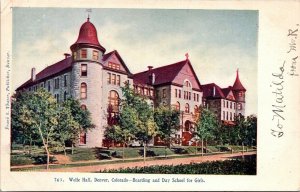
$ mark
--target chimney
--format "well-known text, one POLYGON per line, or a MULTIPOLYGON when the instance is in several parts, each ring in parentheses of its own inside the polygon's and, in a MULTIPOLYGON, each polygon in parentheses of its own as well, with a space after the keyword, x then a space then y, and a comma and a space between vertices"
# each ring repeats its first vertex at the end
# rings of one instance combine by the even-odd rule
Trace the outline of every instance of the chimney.
POLYGON ((31 71, 31 80, 34 82, 36 79, 36 69, 33 67, 31 71))
POLYGON ((155 80, 155 74, 152 72, 153 66, 148 66, 149 78, 149 84, 152 85, 154 84, 155 80))
POLYGON ((215 96, 215 91, 216 93, 215 85, 213 88, 213 96, 215 96))
POLYGON ((66 60, 69 56, 70 58, 70 54, 68 53, 64 53, 64 54, 66 60))

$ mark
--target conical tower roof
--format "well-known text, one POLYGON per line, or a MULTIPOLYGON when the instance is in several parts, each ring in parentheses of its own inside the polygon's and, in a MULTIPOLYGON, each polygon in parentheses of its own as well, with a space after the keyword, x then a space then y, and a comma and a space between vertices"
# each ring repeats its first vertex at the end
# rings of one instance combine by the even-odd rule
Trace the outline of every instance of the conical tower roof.
POLYGON ((232 88, 232 90, 237 91, 246 91, 246 90, 242 84, 239 78, 239 72, 237 69, 236 79, 232 88))

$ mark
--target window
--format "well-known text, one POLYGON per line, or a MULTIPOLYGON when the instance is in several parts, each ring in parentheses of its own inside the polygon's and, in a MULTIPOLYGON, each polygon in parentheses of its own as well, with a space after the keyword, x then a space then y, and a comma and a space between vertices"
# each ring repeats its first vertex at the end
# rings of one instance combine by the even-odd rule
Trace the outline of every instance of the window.
POLYGON ((191 100, 191 92, 188 92, 188 99, 191 100))
POLYGON ((109 98, 108 96, 109 104, 110 112, 116 113, 119 112, 119 96, 117 92, 113 90, 109 92, 109 98))
POLYGON ((65 90, 64 95, 64 101, 68 100, 67 99, 67 92, 65 90))
POLYGON ((87 64, 81 64, 81 77, 86 77, 87 75, 87 64))
POLYGON ((48 82, 48 91, 49 93, 51 89, 51 85, 49 80, 48 82))
POLYGON ((181 90, 179 90, 179 92, 178 97, 181 98, 181 90))
POLYGON ((225 111, 223 111, 223 120, 225 120, 225 111))
POLYGON ((193 93, 193 96, 195 102, 196 100, 196 93, 193 93))
POLYGON ((58 104, 59 100, 59 94, 56 94, 54 95, 57 102, 58 104))
POLYGON ((238 97, 242 97, 243 96, 243 92, 241 90, 238 94, 238 97))
POLYGON ((177 101, 175 105, 175 110, 181 111, 180 110, 180 103, 177 101))
POLYGON ((189 131, 191 127, 191 124, 189 120, 187 120, 184 125, 184 131, 189 131))
POLYGON ((232 120, 232 112, 230 112, 230 120, 232 120))
POLYGON ((31 87, 29 87, 29 91, 31 91, 31 87))
POLYGON ((148 88, 144 88, 144 95, 148 96, 149 94, 149 89, 148 88))
POLYGON ((178 94, 177 96, 178 92, 177 94, 177 89, 175 89, 175 96, 177 99, 178 94))
POLYGON ((108 78, 107 81, 108 79, 108 84, 111 84, 111 73, 108 73, 108 78))
POLYGON ((230 109, 232 109, 232 102, 230 102, 230 109))
POLYGON ((73 52, 73 58, 76 59, 77 59, 77 52, 73 52))
POLYGON ((44 82, 42 82, 40 87, 45 88, 45 86, 44 82))
POLYGON ((87 109, 86 105, 82 104, 84 105, 82 105, 79 107, 83 110, 86 110, 87 109))
POLYGON ((87 97, 87 84, 85 83, 81 83, 80 96, 81 99, 86 99, 87 97))
POLYGON ((223 100, 223 106, 225 109, 225 100, 223 100))
POLYGON ((226 120, 228 120, 228 110, 226 113, 226 120))
POLYGON ((120 85, 120 75, 117 75, 116 85, 117 84, 119 87, 120 85))
POLYGON ((166 98, 166 89, 163 89, 163 98, 166 98))
POLYGON ((190 112, 189 104, 187 102, 185 105, 185 112, 188 113, 190 112))
POLYGON ((98 60, 99 58, 99 52, 95 50, 93 50, 93 60, 98 60))
POLYGON ((59 89, 59 78, 57 78, 54 80, 55 82, 54 88, 56 89, 59 89))
POLYGON ((197 102, 199 102, 199 94, 197 94, 197 102))
POLYGON ((154 95, 154 90, 152 89, 150 89, 150 96, 153 97, 154 95))
POLYGON ((87 50, 86 49, 82 49, 81 52, 81 58, 87 58, 87 50))
POLYGON ((233 108, 236 109, 236 103, 233 103, 233 108))
POLYGON ((228 101, 226 101, 226 108, 228 108, 228 101))
POLYGON ((81 132, 80 135, 80 144, 86 144, 86 133, 85 132, 81 132))
POLYGON ((117 70, 120 70, 120 65, 115 63, 109 62, 108 65, 109 68, 117 70))
POLYGON ((112 74, 112 84, 116 85, 116 74, 112 74))
POLYGON ((199 111, 198 107, 199 106, 195 105, 194 110, 194 114, 198 113, 199 111))
POLYGON ((242 106, 239 102, 237 105, 238 110, 241 110, 242 108, 242 106))
POLYGON ((187 87, 191 87, 191 85, 189 81, 185 81, 185 86, 187 87))
POLYGON ((67 87, 67 75, 64 75, 64 87, 67 87))

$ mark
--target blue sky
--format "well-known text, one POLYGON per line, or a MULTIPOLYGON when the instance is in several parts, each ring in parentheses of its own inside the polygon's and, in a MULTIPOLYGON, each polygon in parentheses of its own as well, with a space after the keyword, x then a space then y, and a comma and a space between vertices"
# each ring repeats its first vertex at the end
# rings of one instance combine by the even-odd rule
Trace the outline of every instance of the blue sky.
MULTIPOLYGON (((195 9, 191 10, 179 9, 92 9, 92 13, 90 13, 91 21, 97 29, 99 41, 106 48, 108 53, 116 48, 132 73, 136 73, 147 69, 148 64, 156 67, 177 62, 185 59, 185 53, 189 53, 190 59, 201 84, 214 82, 223 88, 234 84, 236 69, 239 68, 241 81, 247 90, 246 97, 247 106, 246 115, 257 113, 257 58, 258 12, 243 10, 203 10, 195 9)), ((87 13, 85 9, 49 8, 13 8, 13 88, 15 89, 30 77, 30 69, 35 66, 38 72, 47 66, 63 59, 63 53, 70 52, 69 46, 76 41, 80 26, 86 21, 87 13)))

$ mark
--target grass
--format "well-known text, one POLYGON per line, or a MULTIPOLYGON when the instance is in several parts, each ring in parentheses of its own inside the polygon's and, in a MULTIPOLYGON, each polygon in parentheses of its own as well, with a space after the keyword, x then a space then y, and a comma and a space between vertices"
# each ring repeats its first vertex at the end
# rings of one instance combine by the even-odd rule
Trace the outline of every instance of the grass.
POLYGON ((95 148, 74 148, 74 153, 72 154, 68 154, 69 157, 72 162, 81 161, 93 160, 97 160, 96 151, 95 153, 95 148))

